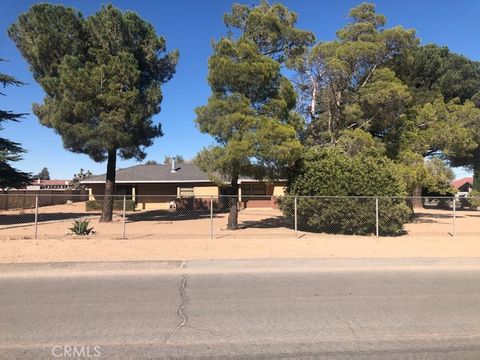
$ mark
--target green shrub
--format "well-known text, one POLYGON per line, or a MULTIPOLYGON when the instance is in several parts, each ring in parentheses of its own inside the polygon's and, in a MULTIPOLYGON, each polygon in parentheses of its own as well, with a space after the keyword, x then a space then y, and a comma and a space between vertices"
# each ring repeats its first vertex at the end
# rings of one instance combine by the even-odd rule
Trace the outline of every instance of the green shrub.
MULTIPOLYGON (((85 203, 86 211, 98 211, 102 209, 103 205, 103 201, 99 200, 90 200, 85 203)), ((113 201, 113 209, 116 210, 123 210, 123 199, 117 199, 113 201)), ((136 205, 135 201, 131 200, 126 200, 125 207, 126 207, 126 211, 134 211, 136 207, 136 205)))
POLYGON ((468 196, 466 199, 468 205, 468 209, 469 208, 473 210, 477 210, 480 206, 480 191, 474 190, 472 190, 468 195, 468 196))
POLYGON ((73 220, 75 221, 71 224, 74 225, 68 230, 71 230, 73 234, 82 236, 89 235, 93 232, 93 227, 89 229, 89 221, 87 220, 73 220))
MULTIPOLYGON (((393 162, 382 156, 368 156, 364 155, 348 156, 340 150, 335 148, 308 151, 299 162, 288 184, 288 194, 301 196, 297 198, 297 217, 298 229, 307 231, 343 234, 374 234, 376 230, 376 219, 375 215, 376 207, 375 197, 379 196, 379 232, 383 235, 397 235, 402 233, 403 225, 409 219, 411 212, 407 204, 405 186, 397 170, 397 166, 393 162)), ((286 196, 280 203, 280 207, 288 219, 293 223, 294 213, 294 196, 286 196)))
POLYGON ((95 200, 88 200, 90 201, 86 201, 85 205, 86 211, 102 210, 101 209, 102 205, 99 201, 95 200))

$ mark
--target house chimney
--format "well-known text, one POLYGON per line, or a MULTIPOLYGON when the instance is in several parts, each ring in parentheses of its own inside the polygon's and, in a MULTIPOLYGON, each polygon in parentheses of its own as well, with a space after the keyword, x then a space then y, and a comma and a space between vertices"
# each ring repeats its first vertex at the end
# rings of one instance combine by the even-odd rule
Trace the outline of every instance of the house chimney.
POLYGON ((175 159, 176 158, 172 157, 171 162, 171 173, 176 173, 176 164, 175 159))

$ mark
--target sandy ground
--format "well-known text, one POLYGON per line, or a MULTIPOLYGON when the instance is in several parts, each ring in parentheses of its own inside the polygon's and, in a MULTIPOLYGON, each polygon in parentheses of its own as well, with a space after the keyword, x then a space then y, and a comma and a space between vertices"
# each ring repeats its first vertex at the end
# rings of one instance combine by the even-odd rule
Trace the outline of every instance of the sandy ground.
POLYGON ((298 239, 290 238, 260 238, 180 239, 161 240, 146 239, 112 240, 90 238, 86 239, 18 240, 0 240, 0 263, 11 263, 83 261, 117 261, 184 260, 235 259, 278 258, 420 258, 428 257, 445 258, 480 257, 480 241, 474 237, 434 237, 384 238, 345 236, 330 236, 320 237, 307 236, 298 239))
POLYGON ((98 261, 226 259, 262 258, 349 257, 355 258, 378 257, 480 257, 480 212, 470 211, 457 211, 454 225, 452 211, 425 209, 418 210, 414 222, 405 225, 406 235, 396 237, 348 236, 294 232, 285 222, 279 210, 265 209, 244 209, 239 214, 240 229, 236 231, 226 231, 227 214, 216 214, 212 223, 207 212, 175 212, 148 211, 128 214, 124 225, 121 212, 116 212, 112 223, 98 223, 98 213, 86 213, 83 202, 71 205, 58 205, 40 208, 38 218, 37 239, 35 239, 34 215, 33 210, 1 212, 0 217, 0 262, 98 261), (96 233, 88 237, 75 237, 67 234, 72 220, 78 218, 89 218, 96 233))

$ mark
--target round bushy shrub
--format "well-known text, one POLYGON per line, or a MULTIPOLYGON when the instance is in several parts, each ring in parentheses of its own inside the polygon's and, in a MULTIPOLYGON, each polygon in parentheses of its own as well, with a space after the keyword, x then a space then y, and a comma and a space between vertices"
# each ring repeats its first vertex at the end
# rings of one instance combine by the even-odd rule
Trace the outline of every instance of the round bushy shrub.
POLYGON ((472 210, 478 210, 478 209, 480 206, 480 191, 474 190, 472 190, 466 199, 467 207, 472 210))
POLYGON ((293 222, 294 214, 294 198, 297 197, 297 217, 298 229, 306 231, 342 234, 373 234, 376 230, 376 200, 378 196, 379 210, 379 231, 381 235, 397 235, 402 233, 403 224, 408 221, 411 214, 406 201, 406 189, 396 165, 386 157, 366 155, 349 156, 339 148, 328 148, 311 150, 305 153, 291 174, 288 185, 288 194, 281 202, 280 206, 286 217, 293 222))

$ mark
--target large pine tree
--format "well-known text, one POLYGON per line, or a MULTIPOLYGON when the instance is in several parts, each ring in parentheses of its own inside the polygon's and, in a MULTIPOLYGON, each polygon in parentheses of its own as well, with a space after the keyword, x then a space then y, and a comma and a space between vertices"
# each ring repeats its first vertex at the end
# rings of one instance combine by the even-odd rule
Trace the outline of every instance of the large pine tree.
POLYGON ((296 94, 291 83, 281 72, 281 65, 290 61, 313 41, 313 34, 295 28, 296 14, 279 4, 271 5, 263 1, 259 6, 252 8, 241 5, 233 5, 231 13, 225 15, 224 21, 230 30, 228 36, 221 39, 213 45, 213 53, 209 60, 209 70, 208 79, 212 92, 207 104, 196 109, 196 123, 201 132, 211 135, 216 140, 216 145, 202 150, 196 157, 196 163, 212 177, 218 175, 229 182, 231 195, 228 228, 233 230, 238 228, 238 210, 236 197, 238 193, 238 180, 240 176, 263 177, 276 178, 286 164, 292 163, 301 150, 301 145, 296 135, 303 125, 301 117, 294 111, 296 103, 296 94))
POLYGON ((161 126, 152 122, 152 116, 159 112, 162 99, 161 85, 173 76, 178 58, 178 51, 166 53, 166 39, 157 35, 153 26, 142 19, 136 13, 129 11, 123 12, 111 5, 104 6, 96 13, 86 18, 77 10, 60 5, 35 4, 9 28, 8 34, 29 64, 35 80, 41 85, 46 94, 43 104, 35 104, 33 110, 43 125, 53 128, 62 137, 65 148, 76 153, 85 153, 98 162, 107 161, 105 196, 101 221, 111 221, 115 186, 115 172, 117 155, 124 159, 142 160, 146 157, 145 148, 152 145, 154 139, 162 135, 161 126))
MULTIPOLYGON (((12 167, 10 163, 21 160, 21 156, 25 151, 20 145, 20 144, 4 138, 0 137, 0 188, 3 190, 18 187, 28 183, 29 179, 29 174, 18 170, 12 167)), ((12 111, 0 109, 0 130, 4 129, 1 125, 2 122, 9 121, 17 122, 25 114, 12 112, 12 111)), ((8 85, 20 86, 22 83, 13 77, 2 73, 0 73, 0 83, 4 89, 8 85)), ((0 95, 5 95, 4 93, 0 92, 0 95)))

